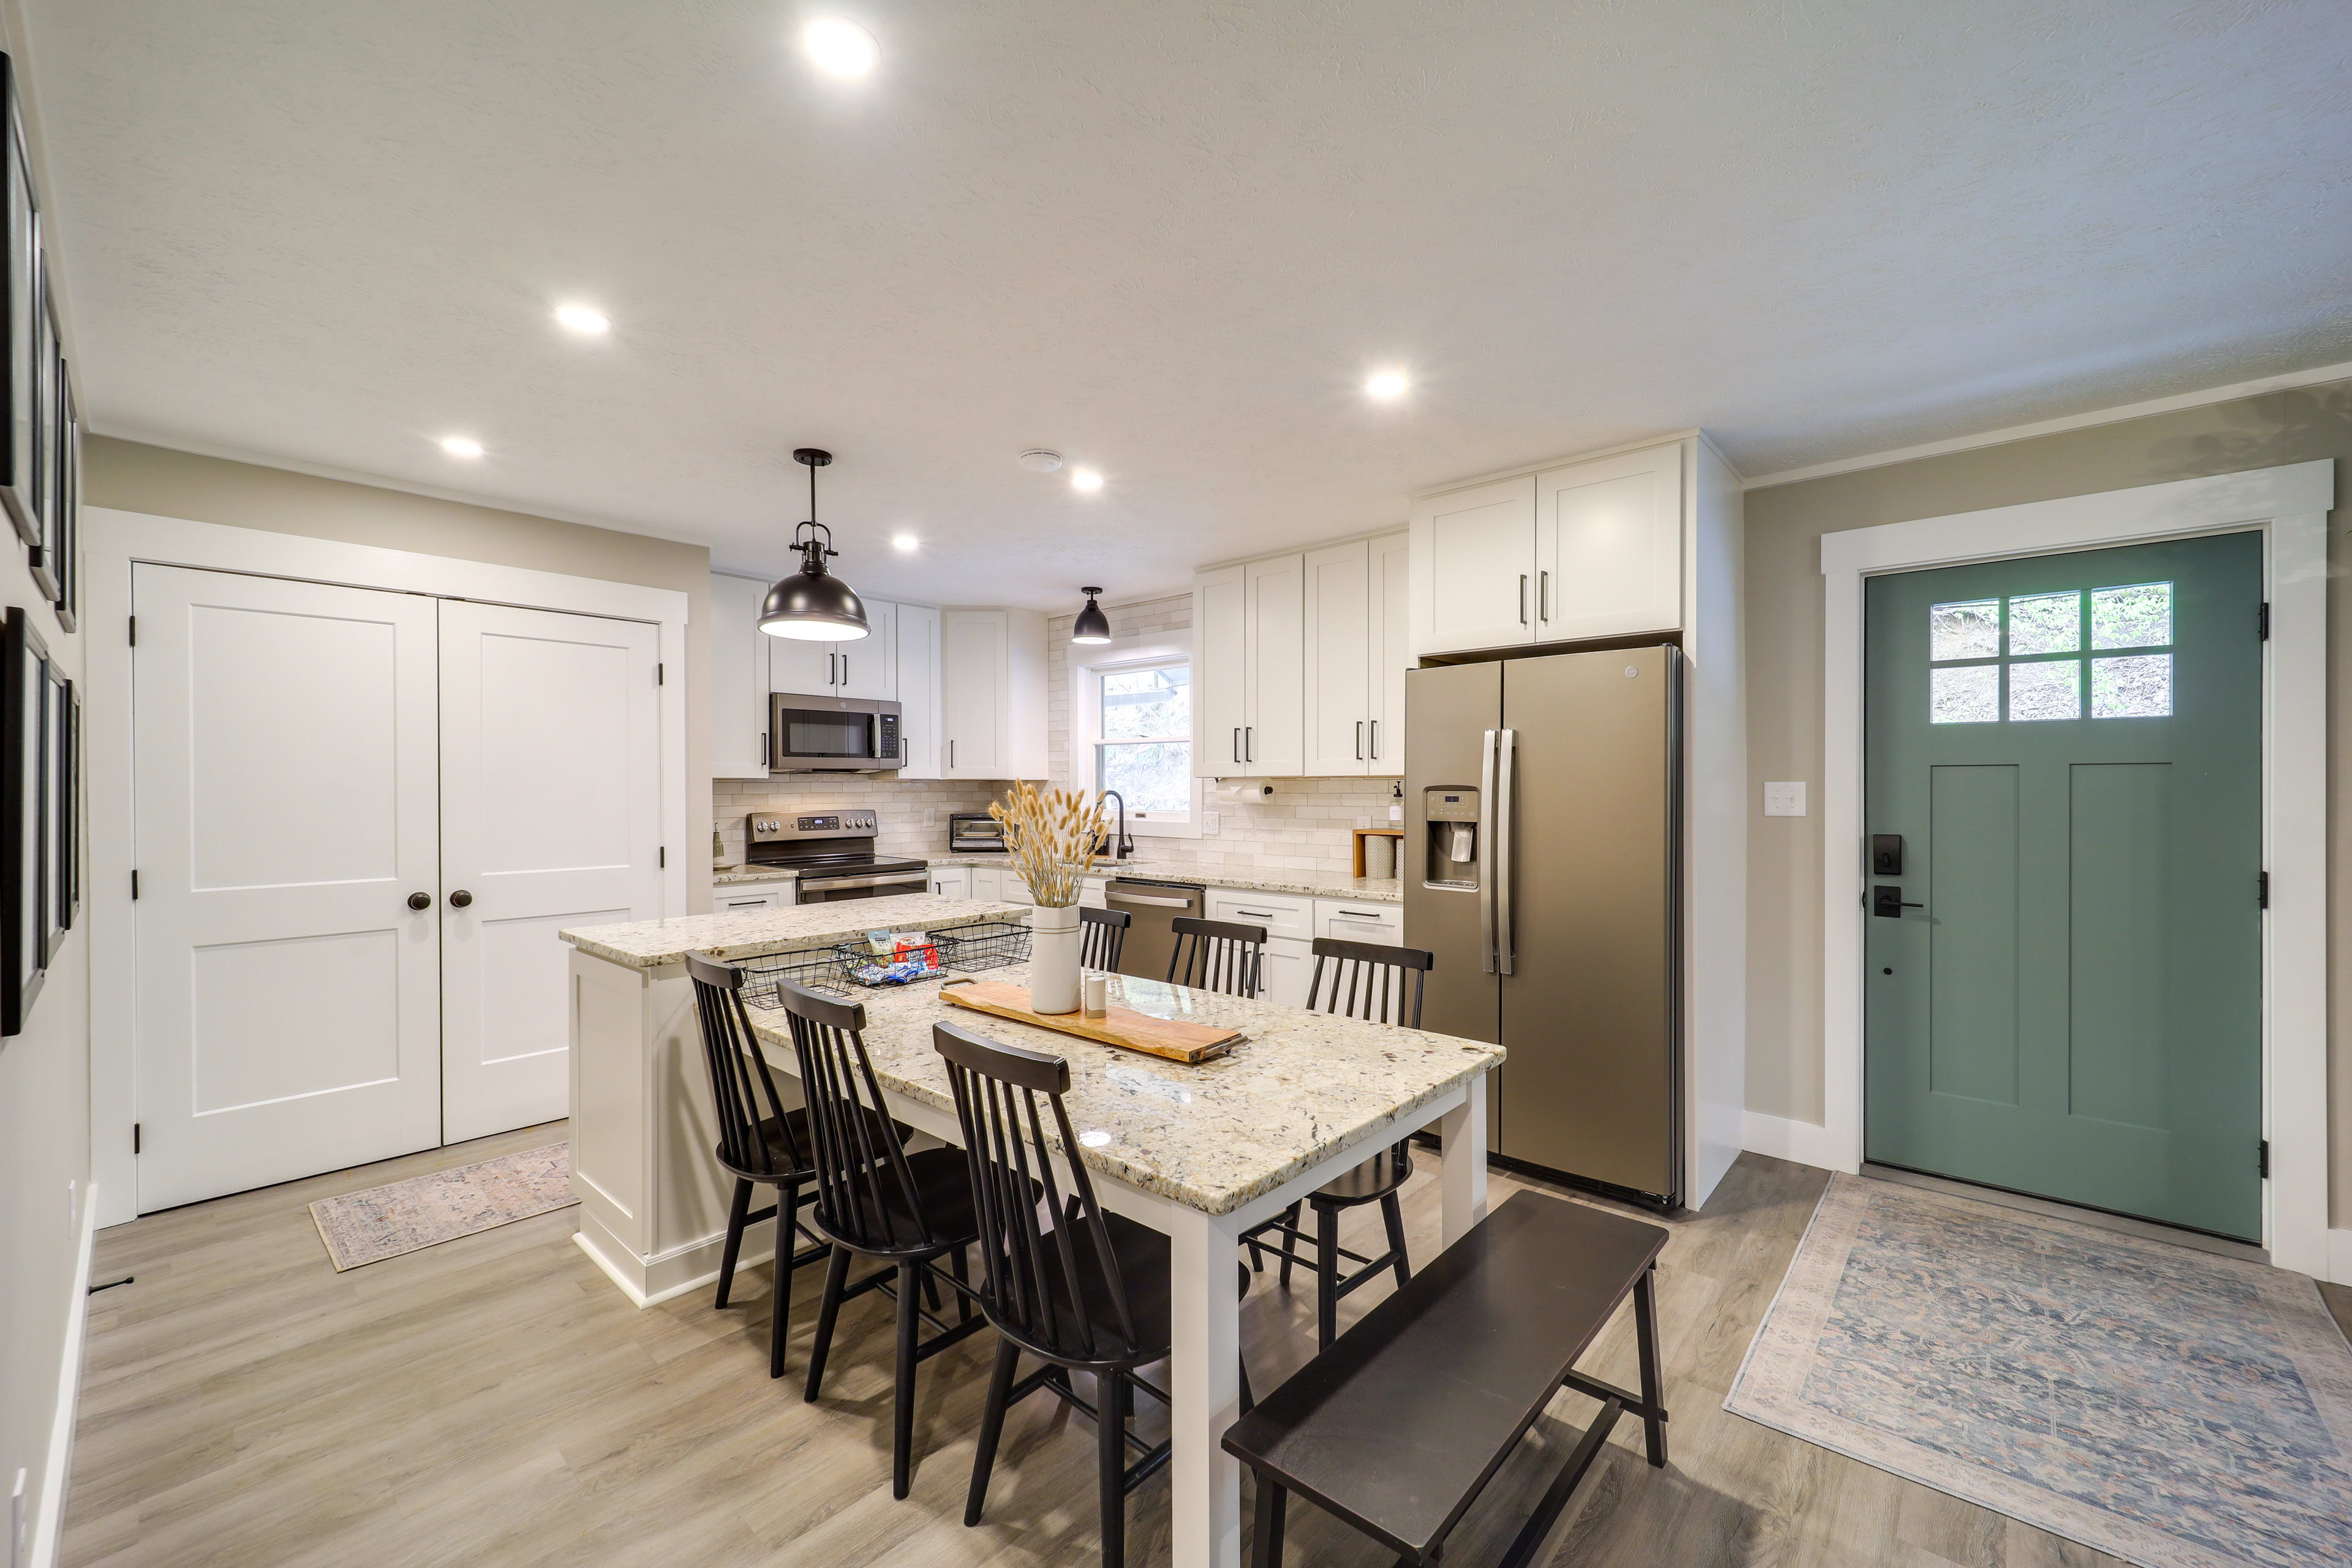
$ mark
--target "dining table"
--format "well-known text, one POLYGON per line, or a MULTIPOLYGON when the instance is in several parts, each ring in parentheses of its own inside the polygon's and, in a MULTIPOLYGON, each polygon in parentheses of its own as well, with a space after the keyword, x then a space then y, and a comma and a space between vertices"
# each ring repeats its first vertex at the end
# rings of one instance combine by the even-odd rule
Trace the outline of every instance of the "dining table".
MULTIPOLYGON (((1241 1237, 1386 1145, 1429 1128, 1442 1139, 1442 1244, 1451 1246, 1486 1212, 1487 1077, 1506 1058, 1497 1045, 1125 975, 1108 976, 1109 1005, 1156 1016, 1220 1026, 1243 1037, 1224 1053, 1195 1066, 955 1005, 940 994, 960 977, 954 973, 889 988, 845 985, 826 994, 865 1006, 864 1046, 891 1116, 945 1144, 962 1144, 945 1062, 933 1045, 938 1022, 1067 1059, 1072 1087, 1064 1100, 1079 1148, 1068 1151, 1052 1137, 1055 1158, 1082 1162, 1103 1205, 1170 1237, 1172 1349, 1169 1369, 1172 1559, 1178 1568, 1241 1568, 1240 1467, 1218 1441, 1239 1413, 1240 1304, 1235 1271, 1241 1237)), ((754 1003, 748 1011, 763 1054, 779 1070, 798 1075, 786 1013, 754 1003)), ((970 976, 1026 985, 1025 963, 970 976)))

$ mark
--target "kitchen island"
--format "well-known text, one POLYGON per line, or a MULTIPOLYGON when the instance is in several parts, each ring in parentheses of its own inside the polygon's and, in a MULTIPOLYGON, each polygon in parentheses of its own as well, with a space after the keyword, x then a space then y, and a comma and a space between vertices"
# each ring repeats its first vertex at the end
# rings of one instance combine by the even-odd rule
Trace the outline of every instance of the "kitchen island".
MULTIPOLYGON (((1499 1046, 1118 975, 1109 980, 1113 1005, 1237 1030, 1246 1037, 1227 1057, 1187 1066, 956 1006, 940 998, 944 979, 879 991, 846 988, 866 1012, 863 1041, 892 1117, 950 1144, 962 1142, 944 1062, 933 1046, 932 1025, 948 1022, 982 1036, 1066 1058, 1072 1081, 1066 1104, 1079 1149, 1054 1148, 1084 1163, 1104 1205, 1170 1237, 1173 1351, 1169 1370, 1172 1560, 1178 1568, 1240 1568, 1240 1468, 1217 1441, 1238 1415, 1239 1304, 1234 1281, 1240 1236, 1387 1144, 1428 1125, 1444 1136, 1443 1238, 1450 1247, 1486 1212, 1486 1076, 1504 1059, 1499 1046)), ((752 1025, 768 1061, 786 1074, 798 1073, 785 1014, 753 1007, 752 1025)), ((1026 984, 1026 966, 988 969, 985 979, 1026 984)))
MULTIPOLYGON (((1027 921, 1026 905, 908 895, 563 930, 558 935, 570 944, 572 1179, 580 1202, 577 1244, 640 1307, 683 1293, 716 1279, 731 1185, 713 1160, 718 1133, 684 954, 738 960, 821 949, 862 938, 869 929, 938 931, 990 921, 1027 921)), ((746 1265, 772 1255, 772 1221, 746 1232, 741 1260, 746 1265)))

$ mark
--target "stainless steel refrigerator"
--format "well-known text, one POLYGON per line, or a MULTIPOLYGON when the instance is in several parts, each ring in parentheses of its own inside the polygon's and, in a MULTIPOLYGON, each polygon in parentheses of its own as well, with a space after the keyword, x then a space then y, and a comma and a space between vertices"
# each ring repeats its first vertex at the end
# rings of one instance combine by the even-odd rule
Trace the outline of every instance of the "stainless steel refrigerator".
POLYGON ((1406 675, 1406 834, 1402 851, 1406 944, 1433 951, 1423 1026, 1506 1046, 1508 1058, 1490 1082, 1489 1140, 1495 1154, 1617 1194, 1673 1205, 1682 1184, 1681 653, 1670 646, 1511 658, 1417 669, 1406 675))

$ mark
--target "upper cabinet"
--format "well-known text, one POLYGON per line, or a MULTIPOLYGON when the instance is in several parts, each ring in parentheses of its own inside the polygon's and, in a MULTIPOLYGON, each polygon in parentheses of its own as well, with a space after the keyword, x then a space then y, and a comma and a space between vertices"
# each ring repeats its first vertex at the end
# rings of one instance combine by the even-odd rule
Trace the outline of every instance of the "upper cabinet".
POLYGON ((719 778, 758 778, 768 774, 766 745, 768 676, 768 644, 775 640, 757 631, 757 619, 768 586, 763 581, 713 573, 711 578, 709 721, 711 773, 719 778))
POLYGON ((1410 644, 1414 657, 1671 631, 1682 627, 1685 513, 1683 477, 1688 442, 1676 442, 1439 494, 1415 503, 1411 526, 1410 644))
POLYGON ((1196 575, 1194 592, 1194 772, 1207 777, 1386 776, 1402 773, 1403 673, 1408 665, 1407 535, 1402 532, 1213 570, 1196 575))
POLYGON ((772 692, 892 700, 898 696, 894 628, 898 605, 891 602, 864 598, 870 633, 865 637, 847 641, 822 642, 780 637, 764 637, 769 646, 768 689, 772 692))
POLYGON ((940 611, 925 606, 899 603, 895 607, 895 647, 893 660, 901 708, 901 743, 904 764, 898 773, 900 779, 938 779, 941 762, 939 676, 940 611))
POLYGON ((940 777, 968 779, 1044 779, 1047 774, 1045 622, 1042 613, 1025 610, 951 608, 940 612, 940 777))

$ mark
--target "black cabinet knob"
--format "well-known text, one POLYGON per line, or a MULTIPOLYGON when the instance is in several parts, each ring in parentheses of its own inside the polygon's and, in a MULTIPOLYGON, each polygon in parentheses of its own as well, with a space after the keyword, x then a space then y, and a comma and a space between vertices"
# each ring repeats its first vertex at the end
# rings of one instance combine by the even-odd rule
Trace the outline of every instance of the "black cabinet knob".
POLYGON ((463 909, 469 906, 473 900, 470 891, 459 889, 450 893, 448 900, 452 907, 463 909))
POLYGON ((413 910, 422 911, 429 908, 432 900, 428 893, 419 891, 410 895, 406 901, 409 908, 413 910))

